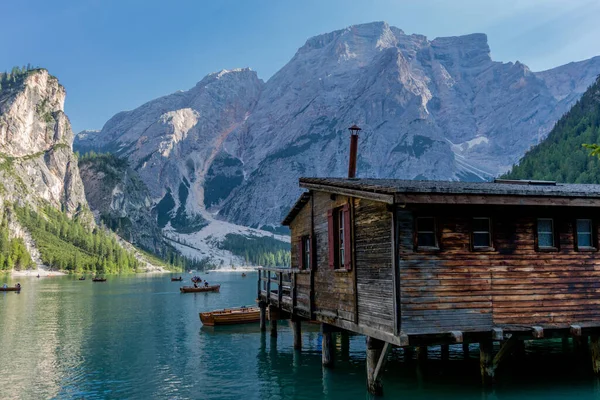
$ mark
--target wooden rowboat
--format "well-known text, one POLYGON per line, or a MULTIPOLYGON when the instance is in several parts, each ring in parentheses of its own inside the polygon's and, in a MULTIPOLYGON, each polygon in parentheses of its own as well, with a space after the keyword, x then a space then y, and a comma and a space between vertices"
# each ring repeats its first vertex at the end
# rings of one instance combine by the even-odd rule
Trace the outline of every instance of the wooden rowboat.
POLYGON ((6 288, 0 287, 0 292, 4 292, 13 291, 19 292, 21 289, 21 287, 8 287, 6 288))
POLYGON ((219 292, 220 288, 220 285, 209 285, 211 286, 202 287, 194 288, 196 287, 185 286, 180 288, 180 292, 183 293, 207 292, 219 292))
POLYGON ((220 325, 225 325, 242 324, 259 322, 260 318, 260 309, 257 307, 241 307, 239 308, 233 308, 201 313, 199 315, 203 325, 211 326, 220 325))
POLYGON ((178 281, 183 281, 183 278, 181 277, 177 278, 171 278, 172 283, 173 282, 178 281))
POLYGON ((105 278, 93 278, 92 281, 95 282, 106 282, 107 279, 105 278))

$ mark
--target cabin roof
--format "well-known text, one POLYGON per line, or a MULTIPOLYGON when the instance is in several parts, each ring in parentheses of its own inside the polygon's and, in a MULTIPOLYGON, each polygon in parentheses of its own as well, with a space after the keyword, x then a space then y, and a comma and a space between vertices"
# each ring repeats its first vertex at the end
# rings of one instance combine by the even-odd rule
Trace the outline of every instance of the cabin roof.
POLYGON ((600 185, 594 184, 565 184, 548 181, 535 181, 499 180, 492 182, 429 181, 422 180, 372 179, 323 178, 300 178, 300 187, 327 191, 326 187, 345 189, 382 194, 429 193, 455 194, 492 195, 527 196, 587 197, 600 198, 600 185))
POLYGON ((282 225, 289 226, 290 223, 300 211, 304 206, 310 200, 311 196, 310 192, 306 192, 301 194, 301 195, 289 212, 288 214, 282 222, 282 225))

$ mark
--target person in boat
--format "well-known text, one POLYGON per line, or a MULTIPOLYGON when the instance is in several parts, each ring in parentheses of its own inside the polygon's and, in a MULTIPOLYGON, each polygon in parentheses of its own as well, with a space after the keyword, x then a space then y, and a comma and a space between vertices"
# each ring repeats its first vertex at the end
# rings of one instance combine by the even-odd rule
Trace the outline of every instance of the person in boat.
POLYGON ((7 289, 8 287, 8 286, 5 282, 3 285, 3 289, 7 289))
POLYGON ((37 278, 40 278, 40 276, 41 275, 37 274, 37 278))
POLYGON ((209 285, 209 284, 206 280, 204 283, 205 288, 206 287, 210 286, 209 285))
POLYGON ((198 288, 198 286, 196 282, 194 282, 194 288, 198 288))
POLYGON ((19 283, 18 283, 14 286, 19 289, 21 288, 21 284, 19 283))

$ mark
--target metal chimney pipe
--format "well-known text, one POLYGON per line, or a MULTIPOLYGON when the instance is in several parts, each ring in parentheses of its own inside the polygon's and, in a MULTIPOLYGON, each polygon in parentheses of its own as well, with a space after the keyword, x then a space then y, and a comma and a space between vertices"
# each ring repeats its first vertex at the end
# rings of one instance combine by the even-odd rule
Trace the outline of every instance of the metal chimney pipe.
POLYGON ((350 155, 348 169, 348 178, 355 178, 356 172, 357 161, 358 139, 358 134, 361 128, 356 125, 352 125, 349 129, 351 131, 350 144, 350 155))

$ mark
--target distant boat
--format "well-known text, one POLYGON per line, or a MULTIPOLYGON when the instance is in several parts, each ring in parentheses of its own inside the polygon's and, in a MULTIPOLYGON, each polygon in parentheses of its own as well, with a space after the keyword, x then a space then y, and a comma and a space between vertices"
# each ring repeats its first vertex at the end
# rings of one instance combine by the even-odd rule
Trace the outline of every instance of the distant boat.
POLYGON ((85 276, 81 276, 83 277, 78 278, 78 280, 83 281, 86 279, 85 276))
POLYGON ((257 307, 241 307, 239 308, 234 308, 217 310, 210 312, 199 313, 200 319, 204 325, 210 326, 221 325, 225 325, 242 324, 259 322, 260 318, 260 309, 257 307))
POLYGON ((21 286, 17 287, 15 286, 13 287, 0 287, 0 292, 5 291, 3 292, 14 291, 18 292, 20 291, 22 287, 21 286))
POLYGON ((219 292, 220 290, 220 284, 218 285, 213 285, 201 287, 202 286, 196 287, 185 286, 180 288, 180 292, 183 293, 207 292, 219 292))
POLYGON ((247 276, 246 273, 242 273, 241 275, 242 277, 246 277, 247 276))
POLYGON ((172 276, 171 280, 172 282, 179 281, 183 281, 183 278, 182 277, 174 278, 172 276))
POLYGON ((107 279, 105 278, 93 278, 92 281, 95 282, 106 282, 107 279))

